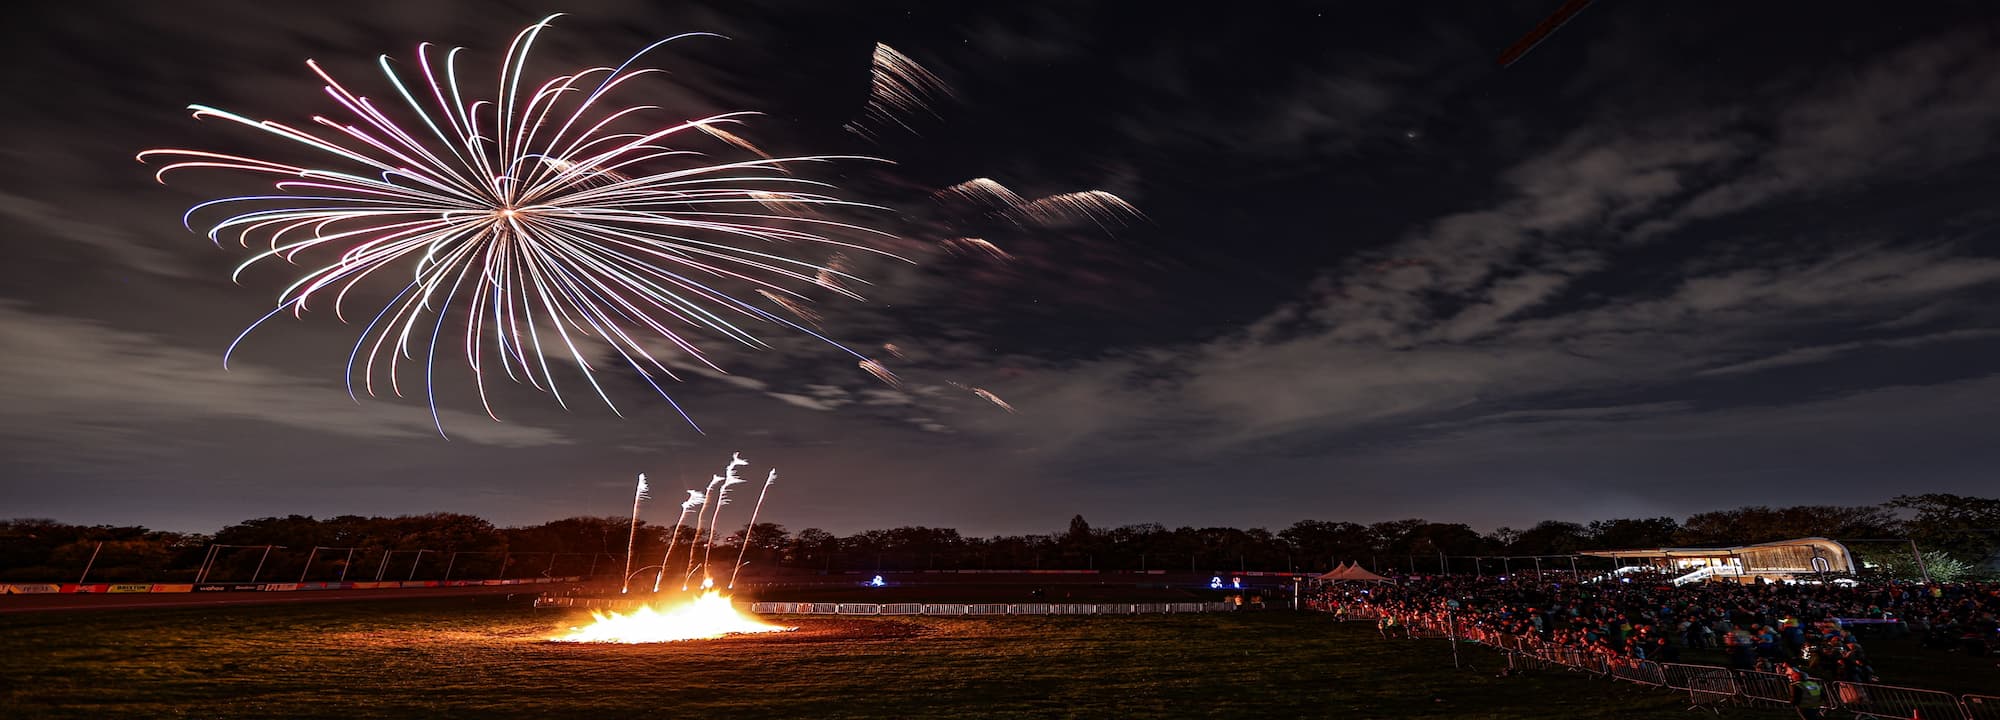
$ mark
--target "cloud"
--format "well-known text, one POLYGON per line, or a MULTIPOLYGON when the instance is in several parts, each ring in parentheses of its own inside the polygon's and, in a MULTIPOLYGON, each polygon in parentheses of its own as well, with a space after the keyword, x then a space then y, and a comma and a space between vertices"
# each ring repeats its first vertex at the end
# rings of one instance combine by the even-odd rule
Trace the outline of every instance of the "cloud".
POLYGON ((1861 350, 1910 348, 1942 343, 2000 338, 2000 329, 1963 329, 1918 336, 1880 340, 1856 341, 1792 349, 1770 356, 1701 371, 1703 375, 1721 375, 1749 373, 1779 368, 1821 363, 1861 350))
POLYGON ((1902 224, 1848 226, 1842 236, 1807 244, 1760 243, 1753 252, 1688 234, 1724 213, 1712 199, 1719 188, 1735 188, 1753 199, 1726 212, 1785 211, 1774 204, 1791 194, 1840 192, 1900 177, 1891 170, 1919 169, 1990 150, 1989 122, 2000 115, 1981 79, 1920 79, 1918 93, 1871 88, 1913 68, 1982 67, 1999 56, 1975 55, 1975 42, 1958 35, 1913 47, 1856 71, 1864 87, 1828 84, 1755 101, 1781 111, 1783 130, 1767 139, 1742 129, 1742 112, 1699 109, 1643 124, 1587 123, 1500 173, 1492 201, 1421 224, 1398 241, 1361 253, 1323 275, 1301 298, 1207 341, 1129 350, 1085 362, 1044 364, 1045 379, 1009 389, 1025 406, 1075 408, 1072 412, 1020 422, 1013 429, 1048 447, 1088 448, 1176 440, 1154 450, 1173 455, 1265 451, 1279 445, 1303 446, 1467 415, 1505 423, 1587 416, 1597 408, 1636 408, 1665 415, 1699 415, 1711 409, 1641 398, 1752 370, 1826 360, 1863 348, 1894 348, 1985 338, 1990 330, 1947 331, 1917 338, 1872 337, 1921 309, 1965 302, 2000 281, 2000 260, 1973 253, 1951 238, 1911 238, 1902 224), (1862 144, 1824 169, 1807 165, 1840 138, 1862 144), (1813 129, 1845 114, 1877 118, 1864 129, 1813 129), (1881 167, 1865 162, 1870 147, 1907 159, 1881 167), (1965 131, 1949 142, 1923 137, 1948 127, 1965 131), (1567 412, 1534 407, 1598 401, 1567 412), (1787 348, 1803 337, 1824 340, 1812 348, 1787 348))
POLYGON ((67 212, 42 200, 0 191, 0 216, 18 231, 26 230, 38 236, 33 238, 9 237, 16 242, 26 240, 40 246, 71 243, 91 249, 124 267, 170 278, 187 278, 195 276, 189 264, 179 257, 145 243, 123 228, 94 220, 92 215, 67 212))
MULTIPOLYGON (((0 303, 0 340, 15 357, 0 367, 0 386, 8 387, 8 401, 0 404, 0 433, 52 443, 91 453, 117 453, 118 444, 107 441, 106 435, 137 437, 208 420, 250 421, 365 438, 438 440, 430 414, 425 409, 381 401, 354 402, 343 390, 302 380, 273 369, 242 363, 223 371, 218 355, 172 347, 154 336, 120 330, 93 321, 34 313, 15 303, 0 303)), ((570 441, 556 432, 526 425, 496 423, 483 416, 447 410, 442 416, 454 440, 501 447, 528 447, 565 444, 570 441)))
POLYGON ((1930 171, 1984 155, 2000 129, 2000 59, 1992 50, 2000 38, 1992 29, 1968 29, 1922 40, 1862 67, 1815 73, 1819 82, 1802 98, 1792 97, 1771 106, 1769 141, 1759 150, 1750 169, 1729 180, 1706 187, 1676 213, 1647 227, 1649 233, 1699 220, 1735 212, 1785 197, 1825 192, 1862 182, 1878 182, 1890 175, 1930 171))

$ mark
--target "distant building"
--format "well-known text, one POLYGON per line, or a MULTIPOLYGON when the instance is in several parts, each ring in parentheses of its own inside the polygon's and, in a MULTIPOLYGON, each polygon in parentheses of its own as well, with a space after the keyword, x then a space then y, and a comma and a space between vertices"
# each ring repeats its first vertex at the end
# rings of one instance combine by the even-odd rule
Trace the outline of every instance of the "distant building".
POLYGON ((1820 537, 1811 537, 1741 546, 1585 551, 1582 555, 1609 558, 1619 561, 1621 567, 1615 574, 1644 570, 1674 574, 1676 584, 1713 580, 1752 582, 1759 578, 1769 581, 1808 579, 1824 573, 1855 573, 1857 565, 1850 550, 1836 541, 1820 537))

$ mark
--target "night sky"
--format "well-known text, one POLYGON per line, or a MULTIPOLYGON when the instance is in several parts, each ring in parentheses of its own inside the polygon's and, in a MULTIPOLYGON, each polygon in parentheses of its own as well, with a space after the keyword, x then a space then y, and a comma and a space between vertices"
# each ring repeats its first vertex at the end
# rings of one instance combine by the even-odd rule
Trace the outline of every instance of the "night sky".
POLYGON ((2000 8, 1988 3, 1596 3, 1511 68, 1497 67, 1499 53, 1562 3, 1495 3, 833 3, 46 3, 5 24, 5 162, 0 164, 0 515, 202 531, 259 515, 470 512, 506 525, 624 512, 635 472, 649 472, 663 499, 703 484, 734 452, 783 474, 764 516, 795 529, 940 525, 978 534, 1053 531, 1078 512, 1095 524, 1282 526, 1303 518, 1370 521, 1416 516, 1480 527, 1701 511, 1747 504, 1863 504, 1917 491, 1992 495, 2000 452, 2000 153, 2000 8), (707 433, 697 433, 631 373, 604 373, 624 418, 585 397, 564 411, 550 396, 503 383, 493 423, 464 384, 440 381, 447 442, 420 397, 348 399, 342 372, 358 328, 319 311, 260 329, 225 372, 222 350, 292 279, 280 265, 228 280, 245 251, 182 229, 179 215, 197 201, 264 188, 251 178, 206 176, 157 185, 133 154, 157 146, 263 153, 272 142, 184 111, 193 102, 296 123, 338 111, 303 64, 312 57, 363 94, 390 96, 374 57, 409 59, 418 42, 465 46, 482 90, 514 31, 564 10, 538 54, 551 71, 619 62, 654 39, 695 30, 730 36, 676 45, 650 62, 673 72, 646 99, 684 114, 759 110, 743 133, 776 152, 870 154, 897 162, 822 168, 851 197, 896 208, 872 217, 917 264, 857 262, 867 301, 822 301, 826 335, 863 351, 896 344, 902 392, 874 380, 835 348, 773 328, 770 352, 709 347, 731 376, 694 372, 671 390, 707 433), (929 193, 972 177, 991 177, 1030 197, 1093 188, 1117 193, 1146 215, 1123 226, 1022 227, 952 212, 929 193), (874 43, 891 45, 944 78, 955 94, 869 141, 841 129, 862 112, 874 43), (967 234, 991 240, 1013 260, 948 253, 939 241, 967 234), (986 387, 1019 410, 1012 415, 958 387, 986 387))

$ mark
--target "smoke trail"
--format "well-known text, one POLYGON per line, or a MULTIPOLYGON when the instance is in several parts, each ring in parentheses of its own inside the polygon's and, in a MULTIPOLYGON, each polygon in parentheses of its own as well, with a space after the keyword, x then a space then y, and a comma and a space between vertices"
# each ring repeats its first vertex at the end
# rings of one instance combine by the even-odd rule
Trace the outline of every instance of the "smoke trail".
POLYGON ((767 480, 760 491, 758 499, 746 528, 743 542, 739 550, 739 558, 732 570, 732 574, 727 588, 732 590, 743 563, 744 557, 750 544, 759 512, 770 487, 775 483, 778 472, 774 469, 769 472, 767 480))
MULTIPOLYGON (((682 591, 688 590, 692 575, 695 570, 695 560, 692 543, 701 541, 701 531, 705 517, 703 513, 696 512, 697 522, 691 544, 690 555, 686 572, 684 576, 682 591)), ((717 486, 723 482, 724 478, 719 476, 712 476, 712 480, 703 493, 704 499, 714 497, 717 486)))
POLYGON ((712 553, 716 531, 719 526, 719 515, 721 508, 729 503, 729 490, 732 486, 746 482, 736 474, 736 468, 749 462, 740 458, 740 453, 732 454, 732 459, 726 467, 724 476, 720 478, 721 486, 715 497, 714 510, 711 516, 709 541, 704 548, 702 567, 704 575, 703 588, 712 587, 713 579, 709 572, 709 559, 712 553))
POLYGON ((625 568, 621 588, 621 593, 629 593, 629 582, 632 571, 631 565, 635 551, 638 518, 642 501, 647 497, 648 488, 645 473, 639 474, 633 503, 628 541, 628 548, 625 558, 625 568))
POLYGON ((678 532, 690 511, 702 505, 706 499, 702 493, 694 490, 687 490, 689 497, 681 505, 681 512, 675 523, 670 530, 670 540, 656 574, 653 592, 658 593, 665 570, 678 539, 678 532))

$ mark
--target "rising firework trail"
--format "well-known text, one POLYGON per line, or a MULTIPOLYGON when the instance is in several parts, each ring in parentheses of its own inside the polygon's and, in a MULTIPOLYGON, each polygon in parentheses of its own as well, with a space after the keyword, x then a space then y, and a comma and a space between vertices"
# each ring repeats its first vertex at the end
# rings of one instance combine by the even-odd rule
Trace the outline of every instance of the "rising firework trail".
POLYGON ((632 573, 632 563, 635 555, 637 528, 642 501, 648 497, 648 487, 645 474, 639 473, 633 501, 628 539, 628 550, 625 556, 625 566, 624 577, 621 587, 621 593, 629 593, 629 583, 632 573))
POLYGON ((733 589, 736 578, 744 563, 744 558, 750 545, 756 521, 769 490, 775 482, 778 472, 774 469, 769 472, 766 482, 763 486, 746 528, 742 544, 739 548, 739 557, 733 568, 727 589, 733 589))
MULTIPOLYGON (((696 514, 697 523, 691 540, 690 555, 684 577, 682 591, 689 590, 689 584, 696 568, 695 554, 693 544, 702 540, 701 534, 705 513, 698 510, 696 514)), ((724 476, 712 476, 712 480, 702 494, 704 502, 717 497, 716 493, 717 489, 724 481, 724 476)))
POLYGON ((692 33, 661 40, 616 67, 592 67, 538 81, 527 74, 531 50, 553 15, 514 36, 492 89, 461 83, 460 52, 419 45, 413 67, 377 62, 396 96, 385 103, 355 93, 311 60, 306 63, 347 118, 314 117, 302 128, 196 104, 192 115, 247 127, 322 158, 303 165, 205 150, 161 149, 139 153, 140 161, 164 161, 157 178, 182 170, 217 170, 274 178, 275 191, 201 202, 183 220, 192 230, 196 214, 219 214, 206 233, 219 245, 225 236, 257 250, 235 273, 275 258, 307 269, 279 295, 277 306, 231 342, 224 363, 250 332, 283 312, 301 317, 317 299, 346 321, 353 291, 369 278, 396 277, 401 290, 368 320, 347 360, 348 391, 406 393, 405 366, 416 366, 439 433, 445 433, 436 398, 439 355, 462 353, 487 414, 498 419, 487 393, 492 374, 548 392, 568 408, 564 386, 579 377, 614 412, 620 411, 599 379, 600 362, 627 365, 693 425, 658 380, 679 378, 668 366, 679 355, 720 372, 697 342, 712 338, 766 350, 755 329, 762 325, 811 335, 863 361, 869 358, 749 300, 751 289, 795 297, 791 286, 820 285, 851 298, 860 279, 816 259, 835 251, 882 254, 888 234, 825 216, 824 210, 880 208, 835 197, 830 185, 797 175, 803 165, 870 158, 822 155, 771 158, 736 132, 752 112, 685 119, 620 99, 664 72, 637 66, 643 55, 678 40, 711 35, 692 33), (710 159, 710 151, 744 155, 739 159, 710 159))
POLYGON ((690 512, 698 509, 705 503, 706 497, 701 491, 687 490, 688 497, 680 506, 682 511, 670 531, 670 540, 658 569, 652 591, 658 594, 664 573, 678 539, 678 532, 690 512))
POLYGON ((732 459, 726 467, 718 491, 714 494, 713 510, 710 523, 709 541, 704 548, 702 564, 702 572, 704 576, 703 589, 713 587, 713 576, 711 572, 710 558, 719 528, 719 516, 721 509, 729 503, 730 487, 746 482, 735 472, 738 467, 749 463, 740 458, 740 454, 733 454, 732 459))

